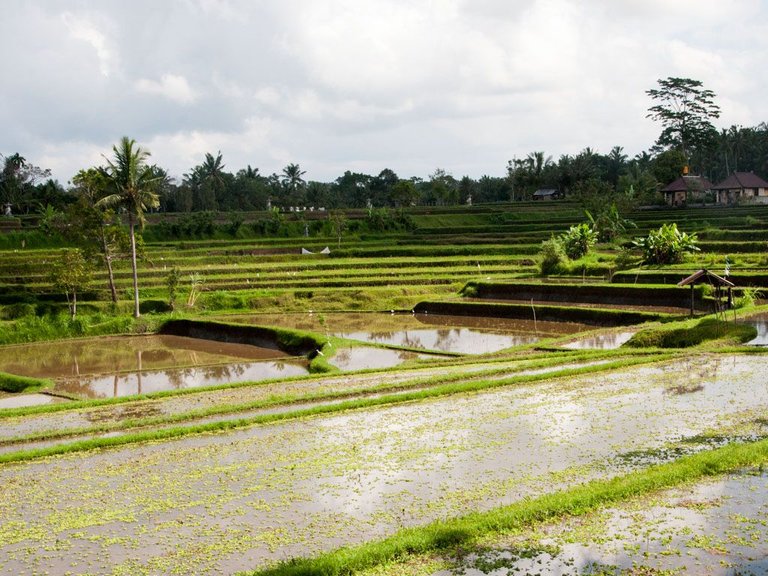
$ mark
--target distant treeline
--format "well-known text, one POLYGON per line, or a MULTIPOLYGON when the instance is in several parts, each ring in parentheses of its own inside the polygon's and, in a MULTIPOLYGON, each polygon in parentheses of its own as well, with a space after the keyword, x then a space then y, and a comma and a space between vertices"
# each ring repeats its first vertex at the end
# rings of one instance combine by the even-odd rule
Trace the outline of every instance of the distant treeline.
MULTIPOLYGON (((152 166, 158 176, 159 210, 165 212, 233 212, 298 207, 327 209, 381 207, 395 208, 416 205, 445 205, 530 200, 536 190, 544 188, 556 189, 565 195, 588 196, 612 194, 637 203, 661 202, 658 190, 679 176, 686 162, 693 173, 708 177, 713 182, 718 182, 734 171, 751 171, 768 178, 768 126, 765 122, 750 128, 735 126, 719 132, 713 131, 689 153, 688 160, 680 150, 654 148, 630 158, 619 145, 604 155, 588 147, 574 155, 562 155, 556 160, 540 150, 509 161, 503 176, 457 177, 440 167, 427 177, 402 177, 388 168, 374 175, 348 171, 331 182, 307 181, 299 164, 289 164, 278 174, 263 175, 251 166, 235 171, 228 171, 222 154, 206 154, 202 162, 178 180, 170 177, 162 167, 152 166)), ((0 215, 5 213, 7 204, 14 215, 44 213, 46 209, 61 210, 86 191, 82 189, 88 179, 74 177, 68 189, 50 178, 50 171, 36 166, 18 154, 3 156, 0 177, 0 215)))

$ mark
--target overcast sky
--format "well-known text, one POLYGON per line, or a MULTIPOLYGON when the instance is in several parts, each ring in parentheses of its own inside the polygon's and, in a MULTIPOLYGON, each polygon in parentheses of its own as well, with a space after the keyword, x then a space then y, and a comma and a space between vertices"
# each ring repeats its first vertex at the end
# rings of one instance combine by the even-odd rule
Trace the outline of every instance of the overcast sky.
POLYGON ((722 111, 717 128, 738 124, 750 127, 768 119, 768 0, 34 0, 3 0, 0 21, 0 154, 20 153, 32 163, 51 170, 64 185, 79 169, 101 164, 121 136, 127 135, 152 152, 152 159, 177 178, 202 161, 205 153, 221 151, 228 172, 250 165, 266 175, 298 162, 310 180, 331 181, 347 170, 376 174, 388 167, 402 177, 426 177, 439 167, 456 176, 504 175, 507 161, 538 149, 555 158, 590 146, 603 154, 618 144, 631 156, 651 147, 661 128, 645 117, 650 101, 644 92, 669 75, 698 79, 715 92, 722 111))

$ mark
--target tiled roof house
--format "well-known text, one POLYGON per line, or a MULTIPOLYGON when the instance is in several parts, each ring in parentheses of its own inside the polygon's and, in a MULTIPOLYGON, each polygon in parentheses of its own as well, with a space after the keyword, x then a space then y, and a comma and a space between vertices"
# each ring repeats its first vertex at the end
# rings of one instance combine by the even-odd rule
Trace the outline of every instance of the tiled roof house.
POLYGON ((768 204, 768 182, 751 172, 735 172, 724 180, 711 188, 717 193, 717 204, 751 203, 768 204))

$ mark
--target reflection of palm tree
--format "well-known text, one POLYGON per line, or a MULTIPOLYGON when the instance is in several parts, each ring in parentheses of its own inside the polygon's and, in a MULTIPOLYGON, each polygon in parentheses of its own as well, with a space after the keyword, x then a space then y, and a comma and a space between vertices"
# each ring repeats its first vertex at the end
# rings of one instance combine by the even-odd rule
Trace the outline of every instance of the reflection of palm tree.
POLYGON ((139 349, 136 352, 138 370, 137 375, 137 386, 138 390, 137 392, 140 396, 142 393, 142 368, 143 370, 142 354, 143 350, 139 349))
POLYGON ((419 337, 415 336, 409 336, 408 331, 404 331, 403 345, 407 347, 414 348, 425 348, 421 341, 419 337))

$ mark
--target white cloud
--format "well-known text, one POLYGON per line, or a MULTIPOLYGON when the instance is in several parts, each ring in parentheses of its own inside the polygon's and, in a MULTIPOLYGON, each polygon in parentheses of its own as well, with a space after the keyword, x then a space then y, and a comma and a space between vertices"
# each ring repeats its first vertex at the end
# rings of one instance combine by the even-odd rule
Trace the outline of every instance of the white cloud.
POLYGON ((141 93, 160 95, 168 99, 181 104, 190 104, 197 100, 197 95, 184 76, 169 74, 163 74, 159 81, 151 80, 143 78, 136 82, 136 90, 141 93))
POLYGON ((73 38, 83 41, 90 45, 94 50, 98 60, 101 74, 106 77, 110 76, 116 64, 116 58, 113 52, 110 48, 107 38, 98 28, 97 24, 89 18, 74 14, 70 12, 64 12, 61 16, 62 21, 73 38))
POLYGON ((718 127, 739 123, 751 126, 768 119, 768 78, 761 74, 768 51, 768 5, 762 0, 621 0, 446 0, 423 2, 404 0, 138 0, 128 3, 93 0, 12 1, 0 22, 0 52, 15 55, 0 64, 6 82, 0 90, 0 123, 4 128, 4 153, 20 152, 36 164, 51 167, 62 182, 96 161, 125 133, 152 150, 154 160, 179 176, 201 161, 206 152, 222 151, 228 169, 235 171, 249 163, 268 173, 296 161, 315 179, 335 179, 348 168, 376 172, 388 167, 403 175, 427 176, 437 165, 456 175, 503 175, 507 160, 539 149, 554 156, 577 153, 586 145, 605 153, 618 144, 631 156, 651 146, 660 128, 645 117, 649 103, 645 91, 667 76, 695 77, 716 93, 723 112, 718 127))

